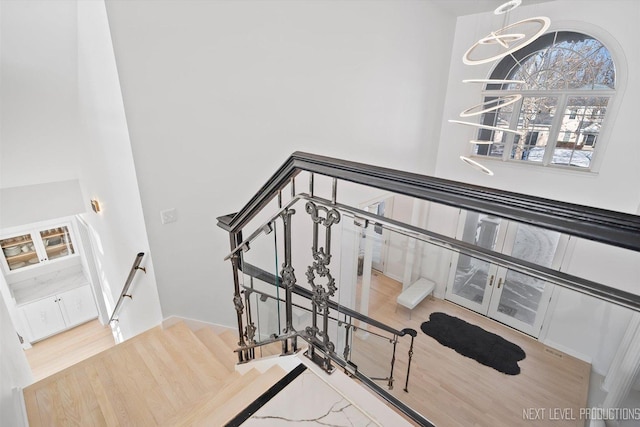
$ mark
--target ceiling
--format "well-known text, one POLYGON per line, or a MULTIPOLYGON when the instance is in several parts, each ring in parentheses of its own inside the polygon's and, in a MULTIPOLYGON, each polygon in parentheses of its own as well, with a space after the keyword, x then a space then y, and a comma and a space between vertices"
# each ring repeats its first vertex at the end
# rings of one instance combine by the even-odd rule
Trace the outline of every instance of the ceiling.
MULTIPOLYGON (((509 0, 430 0, 431 2, 436 4, 440 7, 456 16, 460 16, 493 11, 499 6, 507 2, 509 0)), ((539 3, 553 1, 555 0, 523 0, 521 6, 524 6, 539 3)))

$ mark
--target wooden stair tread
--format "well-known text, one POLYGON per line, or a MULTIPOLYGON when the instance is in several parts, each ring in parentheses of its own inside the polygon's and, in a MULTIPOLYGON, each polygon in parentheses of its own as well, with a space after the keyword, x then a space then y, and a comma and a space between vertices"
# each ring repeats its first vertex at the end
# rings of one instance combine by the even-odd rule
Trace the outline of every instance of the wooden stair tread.
POLYGON ((238 336, 237 332, 231 331, 230 329, 219 334, 219 337, 226 343, 228 347, 234 349, 238 348, 238 336))
MULTIPOLYGON (((181 322, 167 329, 154 328, 23 389, 29 424, 33 427, 73 425, 119 426, 130 425, 223 425, 239 413, 287 373, 277 365, 263 374, 254 369, 243 375, 235 371, 229 355, 234 356, 223 337, 211 338, 210 332, 194 333, 181 322), (204 342, 224 347, 224 356, 213 354, 204 342)), ((229 332, 227 340, 235 340, 234 334, 229 332)))
POLYGON ((198 338, 182 321, 165 330, 167 339, 171 341, 174 345, 181 347, 184 359, 184 361, 192 365, 192 367, 197 373, 218 381, 224 380, 229 373, 233 371, 233 367, 229 368, 210 352, 208 348, 198 338))
POLYGON ((179 425, 212 426, 225 425, 278 381, 287 374, 280 366, 274 366, 262 374, 255 378, 249 383, 238 389, 237 391, 220 393, 207 405, 207 409, 199 413, 197 418, 193 419, 193 423, 182 423, 179 425))
POLYGON ((270 356, 279 355, 282 353, 282 342, 276 342, 269 344, 256 348, 256 357, 260 356, 260 351, 262 357, 266 357, 270 356))
POLYGON ((185 407, 164 425, 171 426, 191 425, 199 419, 218 409, 218 407, 223 405, 226 401, 242 391, 246 387, 248 386, 260 376, 260 372, 255 369, 251 369, 243 375, 237 372, 229 376, 228 380, 217 390, 206 393, 189 405, 185 407))
POLYGON ((204 327, 195 332, 195 334, 209 350, 221 362, 230 370, 235 369, 235 365, 238 361, 238 355, 233 351, 236 347, 231 347, 212 329, 208 327, 204 327))
POLYGON ((104 357, 107 355, 120 350, 118 349, 128 346, 135 345, 136 342, 144 341, 150 336, 154 336, 162 332, 161 326, 157 326, 146 331, 130 339, 79 362, 67 368, 41 380, 36 382, 25 388, 25 391, 32 387, 39 385, 43 385, 49 382, 55 381, 67 375, 69 370, 76 369, 82 366, 92 364, 94 361, 104 357))

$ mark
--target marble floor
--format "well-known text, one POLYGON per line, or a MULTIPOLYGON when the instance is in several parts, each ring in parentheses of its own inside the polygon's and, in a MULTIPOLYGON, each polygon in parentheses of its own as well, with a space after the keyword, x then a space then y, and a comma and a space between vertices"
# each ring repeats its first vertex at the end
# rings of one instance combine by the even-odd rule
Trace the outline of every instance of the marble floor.
POLYGON ((293 425, 326 426, 376 426, 380 425, 345 397, 327 384, 313 372, 307 369, 284 389, 241 425, 250 427, 279 426, 289 422, 293 425), (312 396, 311 401, 308 396, 312 396))
POLYGON ((360 427, 386 426, 409 427, 413 425, 402 416, 382 402, 376 395, 348 376, 341 369, 337 369, 329 376, 300 352, 296 355, 264 359, 248 364, 261 371, 268 369, 272 364, 277 364, 288 371, 301 364, 305 365, 305 370, 241 424, 244 427, 278 427, 286 425, 307 426, 360 427))

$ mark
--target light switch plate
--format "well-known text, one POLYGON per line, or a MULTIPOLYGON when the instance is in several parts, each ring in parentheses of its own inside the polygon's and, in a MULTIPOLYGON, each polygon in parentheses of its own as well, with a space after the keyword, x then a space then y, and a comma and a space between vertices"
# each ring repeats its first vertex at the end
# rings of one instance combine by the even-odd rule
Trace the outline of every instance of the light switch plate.
POLYGON ((161 218, 161 223, 164 224, 172 223, 177 221, 177 212, 175 208, 170 209, 164 210, 160 212, 161 218))

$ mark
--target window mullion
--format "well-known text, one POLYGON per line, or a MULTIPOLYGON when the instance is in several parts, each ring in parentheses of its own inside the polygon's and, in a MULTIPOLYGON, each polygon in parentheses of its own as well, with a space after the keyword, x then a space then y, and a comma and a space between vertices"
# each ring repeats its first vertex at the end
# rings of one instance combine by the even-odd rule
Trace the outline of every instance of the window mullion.
POLYGON ((554 116, 549 134, 547 144, 543 158, 543 165, 546 166, 550 164, 553 158, 558 139, 559 132, 564 114, 566 110, 567 102, 568 98, 567 94, 559 94, 556 106, 555 116, 554 116))
MULTIPOLYGON (((518 122, 521 112, 524 96, 518 101, 518 102, 514 104, 511 116, 509 125, 509 129, 517 130, 518 122)), ((515 134, 509 132, 506 136, 502 159, 505 161, 510 160, 515 138, 515 134)))

